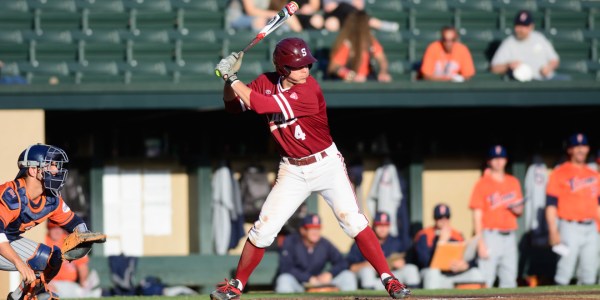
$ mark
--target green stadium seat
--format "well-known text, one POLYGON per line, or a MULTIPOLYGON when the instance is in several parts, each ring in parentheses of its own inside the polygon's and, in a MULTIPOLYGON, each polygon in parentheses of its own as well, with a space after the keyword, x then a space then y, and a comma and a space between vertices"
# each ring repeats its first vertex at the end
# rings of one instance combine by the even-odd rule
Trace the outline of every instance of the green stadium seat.
POLYGON ((425 1, 421 0, 406 0, 405 5, 408 8, 413 10, 428 11, 435 11, 448 12, 449 10, 448 2, 445 0, 429 0, 425 1))
POLYGON ((135 14, 135 18, 132 19, 132 28, 143 30, 150 29, 154 30, 165 29, 172 29, 176 28, 176 23, 177 17, 175 12, 151 12, 141 11, 135 14))
POLYGON ((79 10, 88 10, 96 12, 102 12, 123 13, 125 10, 125 6, 121 0, 77 0, 76 5, 79 10))
POLYGON ((178 9, 194 11, 207 11, 218 12, 223 6, 219 3, 222 1, 212 0, 172 0, 171 3, 174 9, 178 9))
POLYGON ((414 70, 413 65, 410 61, 406 60, 399 60, 389 59, 388 64, 388 70, 394 81, 409 81, 416 74, 416 70, 414 70))
POLYGON ((147 30, 131 36, 132 46, 132 59, 136 60, 165 61, 169 61, 173 60, 174 54, 174 45, 170 42, 169 33, 167 30, 151 31, 147 30))
POLYGON ((167 65, 165 62, 155 61, 135 61, 131 64, 119 64, 120 71, 124 73, 125 77, 125 83, 134 83, 141 82, 139 83, 150 82, 172 82, 173 80, 169 74, 167 70, 167 65))
POLYGON ((458 10, 455 12, 456 18, 456 22, 455 26, 458 28, 481 30, 487 29, 488 30, 493 30, 498 28, 498 12, 478 11, 458 10))
POLYGON ((164 12, 170 12, 172 9, 170 0, 123 0, 123 3, 126 9, 133 10, 145 11, 164 12))
POLYGON ((15 76, 20 75, 21 73, 17 62, 4 62, 4 64, 2 68, 2 75, 15 76))
POLYGON ((209 80, 215 80, 215 68, 216 62, 211 62, 207 61, 201 62, 190 62, 186 61, 185 63, 176 64, 176 63, 166 65, 168 66, 168 71, 173 73, 175 83, 176 82, 201 82, 209 80))
POLYGON ((199 29, 203 30, 210 29, 219 29, 224 28, 224 12, 202 11, 186 11, 181 12, 181 17, 182 19, 180 24, 178 24, 178 28, 185 28, 191 30, 199 29))
POLYGON ((550 29, 550 30, 543 32, 547 38, 554 41, 558 41, 583 42, 585 39, 585 35, 584 31, 580 29, 568 30, 558 30, 555 28, 550 29))
POLYGON ((29 9, 28 2, 24 0, 14 0, 12 1, 3 1, 2 6, 2 11, 7 12, 29 13, 29 9))
POLYGON ((176 61, 183 60, 188 63, 207 61, 215 62, 223 56, 223 43, 221 31, 209 29, 210 30, 197 30, 171 31, 171 38, 175 43, 174 45, 176 61))
POLYGON ((408 11, 404 9, 402 2, 398 0, 378 0, 376 1, 368 1, 366 5, 366 10, 368 14, 374 17, 378 18, 382 20, 398 22, 401 29, 406 29, 409 25, 409 15, 408 11))
POLYGON ((108 12, 102 11, 91 10, 87 18, 88 27, 93 30, 114 30, 129 29, 130 23, 130 17, 129 13, 108 12))
POLYGON ((587 60, 561 60, 560 64, 556 72, 562 74, 566 74, 570 76, 572 80, 595 80, 595 75, 592 71, 591 73, 589 68, 590 64, 587 60))
POLYGON ((583 6, 582 5, 582 1, 578 0, 538 0, 538 7, 541 9, 546 9, 564 11, 582 11, 583 6))
POLYGON ((74 12, 78 9, 77 8, 75 0, 28 0, 29 8, 34 10, 51 11, 74 12))
POLYGON ((126 56, 126 44, 119 42, 121 41, 119 32, 115 31, 108 31, 104 32, 100 31, 95 32, 91 35, 86 37, 83 41, 83 54, 82 61, 124 61, 126 56))
POLYGON ((123 74, 120 74, 117 62, 111 61, 107 61, 103 62, 96 62, 74 63, 67 64, 71 74, 75 74, 75 83, 109 83, 124 82, 123 74))
POLYGON ((32 62, 59 61, 75 61, 78 57, 78 48, 77 44, 73 42, 73 39, 70 31, 67 30, 63 31, 49 31, 39 34, 32 32, 26 34, 26 39, 30 41, 32 53, 30 58, 32 62))
POLYGON ((409 40, 410 35, 405 31, 400 32, 375 32, 375 36, 382 46, 387 57, 389 61, 395 60, 400 61, 409 60, 409 40))
MULTIPOLYGON (((3 47, 5 43, 12 44, 20 44, 24 42, 23 34, 22 34, 21 30, 14 30, 8 29, 8 30, 1 28, 0 29, 0 44, 1 42, 3 47)), ((0 54, 2 50, 0 46, 0 54)))
POLYGON ((558 41, 554 41, 553 45, 561 60, 587 60, 591 58, 590 53, 591 55, 591 42, 582 42, 576 43, 567 41, 563 42, 558 41))
POLYGON ((45 10, 40 13, 39 22, 40 20, 40 29, 43 31, 71 30, 73 30, 81 28, 81 14, 78 12, 63 12, 45 11, 45 10))
POLYGON ((490 12, 494 10, 493 0, 448 0, 448 6, 450 9, 464 11, 490 12))
POLYGON ((70 83, 74 82, 73 78, 69 76, 69 71, 68 64, 62 60, 57 62, 25 63, 19 63, 19 68, 26 76, 29 82, 35 84, 48 84, 50 78, 54 76, 62 83, 70 83))
POLYGON ((27 11, 14 11, 1 9, 0 12, 0 26, 3 30, 12 29, 24 30, 28 30, 33 28, 33 14, 27 11))
POLYGON ((537 11, 537 0, 493 0, 492 3, 495 9, 502 9, 514 11, 523 10, 537 11))
POLYGON ((587 28, 588 22, 588 14, 585 12, 567 11, 563 11, 556 9, 546 10, 546 16, 544 24, 544 28, 547 30, 549 29, 556 28, 560 30, 570 30, 583 29, 587 28))

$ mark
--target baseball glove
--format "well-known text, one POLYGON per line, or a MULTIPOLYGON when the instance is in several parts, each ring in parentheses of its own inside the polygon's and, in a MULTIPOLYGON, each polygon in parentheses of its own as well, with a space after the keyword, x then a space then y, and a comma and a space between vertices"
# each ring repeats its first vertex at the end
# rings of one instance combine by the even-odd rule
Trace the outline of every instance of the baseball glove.
POLYGON ((76 229, 74 232, 68 235, 65 239, 62 248, 61 246, 62 258, 68 261, 76 260, 83 257, 89 253, 93 244, 96 243, 104 243, 106 240, 106 235, 101 233, 95 232, 80 232, 76 229))

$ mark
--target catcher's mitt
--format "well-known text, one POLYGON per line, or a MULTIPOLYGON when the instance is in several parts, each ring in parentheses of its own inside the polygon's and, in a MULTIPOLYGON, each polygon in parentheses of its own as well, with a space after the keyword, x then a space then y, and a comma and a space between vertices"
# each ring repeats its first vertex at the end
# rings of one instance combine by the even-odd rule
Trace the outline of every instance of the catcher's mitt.
POLYGON ((106 240, 106 235, 101 233, 95 232, 80 232, 76 229, 74 232, 68 235, 65 239, 62 248, 61 246, 62 258, 69 261, 75 260, 83 257, 89 253, 91 249, 93 243, 104 243, 106 240))

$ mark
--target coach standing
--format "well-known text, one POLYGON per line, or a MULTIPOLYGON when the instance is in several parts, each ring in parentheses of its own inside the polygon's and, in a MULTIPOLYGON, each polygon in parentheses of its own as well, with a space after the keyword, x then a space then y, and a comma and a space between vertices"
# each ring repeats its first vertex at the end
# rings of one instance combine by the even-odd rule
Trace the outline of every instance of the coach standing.
POLYGON ((567 152, 569 156, 569 160, 556 168, 551 174, 547 188, 546 218, 549 226, 549 241, 555 251, 562 256, 558 260, 555 282, 560 285, 565 285, 569 284, 575 273, 578 258, 580 269, 577 273, 580 284, 591 285, 595 283, 598 265, 598 246, 595 219, 600 215, 599 196, 600 179, 598 173, 586 166, 586 159, 589 152, 588 138, 583 134, 579 133, 569 137, 567 152))

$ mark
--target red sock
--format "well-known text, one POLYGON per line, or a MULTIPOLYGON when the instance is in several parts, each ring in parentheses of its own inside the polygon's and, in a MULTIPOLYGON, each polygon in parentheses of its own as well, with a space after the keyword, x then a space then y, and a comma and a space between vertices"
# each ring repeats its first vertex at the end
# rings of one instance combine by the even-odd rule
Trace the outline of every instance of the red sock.
POLYGON ((239 280, 242 284, 245 287, 249 277, 254 270, 258 265, 264 256, 265 250, 264 248, 259 248, 255 246, 248 240, 246 240, 237 268, 235 278, 239 280))
POLYGON ((392 275, 387 262, 379 242, 376 236, 371 228, 367 226, 367 227, 358 234, 355 238, 356 243, 360 251, 365 258, 375 269, 380 276, 385 273, 392 275))

